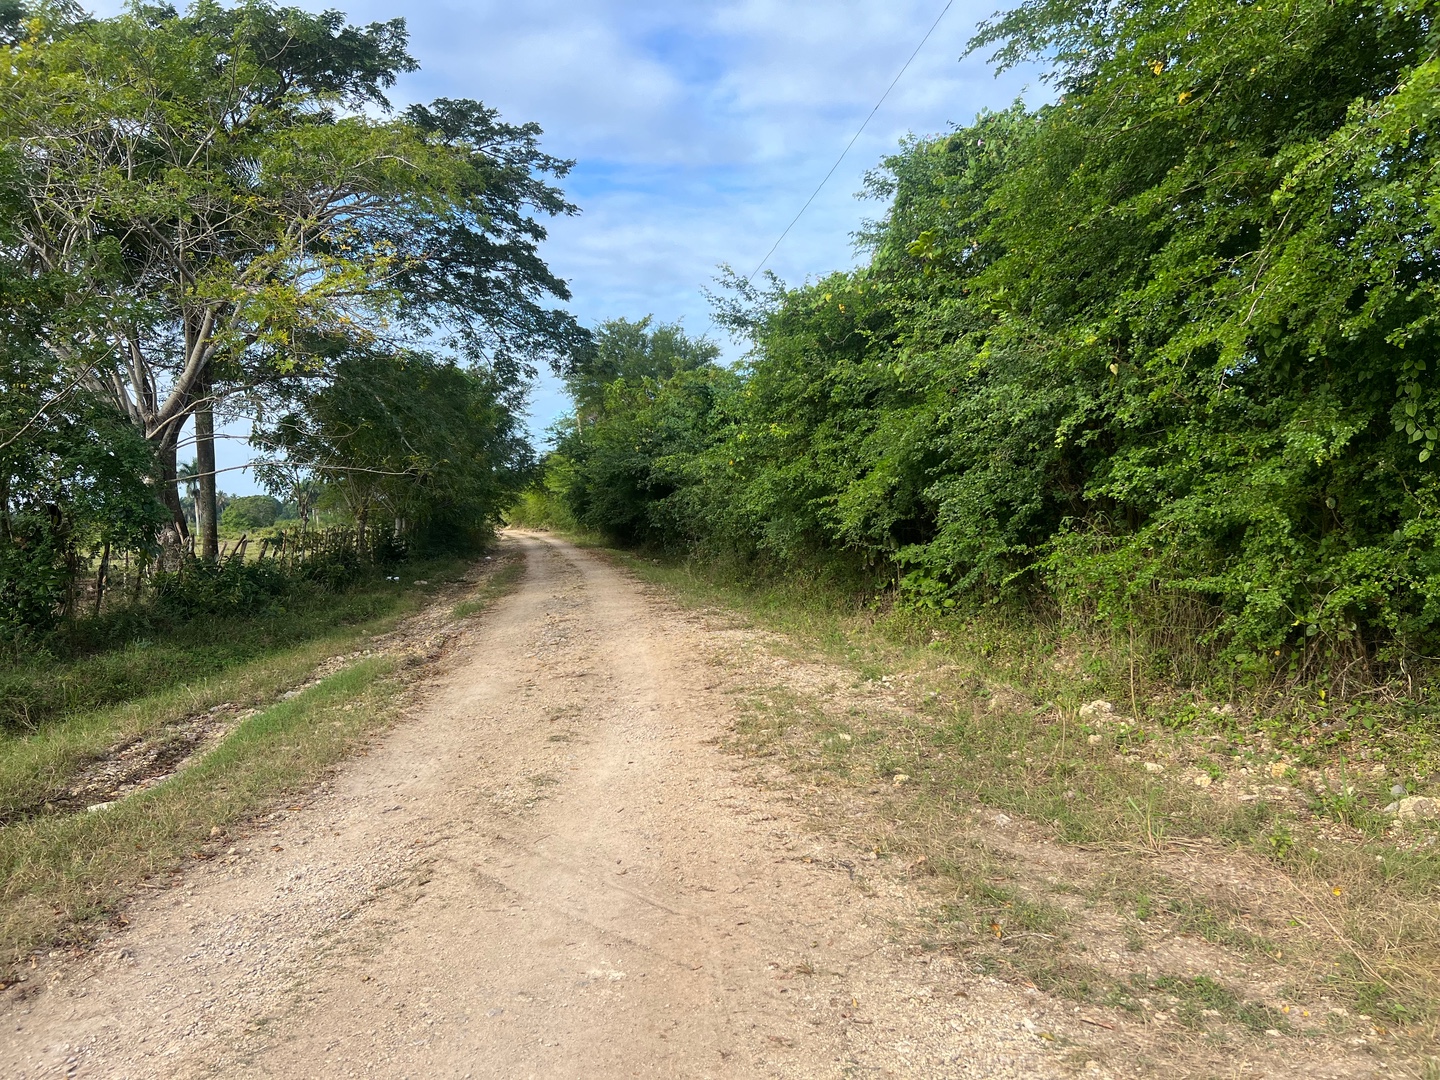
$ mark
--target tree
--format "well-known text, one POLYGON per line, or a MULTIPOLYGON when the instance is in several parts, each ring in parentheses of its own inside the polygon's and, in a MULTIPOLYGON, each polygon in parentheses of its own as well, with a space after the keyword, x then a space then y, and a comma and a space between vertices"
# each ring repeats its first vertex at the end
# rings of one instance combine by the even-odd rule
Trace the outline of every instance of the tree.
POLYGON ((38 344, 72 284, 62 273, 35 274, 11 257, 14 222, 23 203, 13 158, 0 149, 0 639, 15 640, 47 629, 60 614, 75 611, 78 576, 92 549, 103 552, 96 590, 96 610, 104 591, 110 547, 145 546, 159 520, 153 492, 154 458, 150 448, 109 404, 95 396, 38 344))
POLYGON ((190 501, 195 516, 194 523, 196 533, 201 532, 201 524, 200 519, 201 507, 197 497, 200 486, 199 474, 201 470, 197 462, 193 461, 181 464, 177 467, 177 479, 179 486, 185 489, 186 496, 190 501))
POLYGON ((335 364, 328 379, 314 381, 300 395, 297 407, 258 431, 253 442, 275 460, 256 471, 273 490, 286 490, 303 474, 319 477, 355 520, 357 545, 364 551, 376 521, 407 527, 430 547, 465 547, 475 529, 490 525, 529 475, 531 450, 506 399, 507 387, 486 370, 467 369, 450 361, 415 352, 383 353, 350 354, 335 364))
POLYGON ((92 553, 103 552, 96 603, 104 590, 110 548, 145 548, 161 516, 152 488, 154 459, 151 449, 108 403, 82 391, 66 391, 69 377, 48 364, 44 353, 0 346, 0 384, 7 390, 0 398, 0 639, 14 639, 48 628, 61 613, 74 613, 78 578, 92 553))
POLYGON ((696 504, 681 509, 669 501, 694 481, 687 473, 692 456, 705 447, 717 402, 733 389, 734 375, 716 364, 720 350, 705 338, 690 338, 677 323, 653 326, 650 317, 634 322, 618 318, 602 324, 595 333, 593 347, 577 357, 567 374, 567 385, 577 407, 575 423, 560 425, 551 471, 562 470, 565 478, 563 501, 579 524, 626 543, 673 542, 696 532, 686 521, 702 508, 696 504))
POLYGON ((61 613, 74 613, 79 575, 93 552, 103 552, 96 590, 97 611, 105 586, 111 548, 145 548, 161 517, 153 493, 154 461, 151 449, 108 403, 91 395, 34 343, 34 327, 44 313, 25 301, 33 283, 24 277, 9 277, 0 269, 0 432, 0 639, 13 640, 47 629, 61 613))
POLYGON ((653 315, 636 321, 619 318, 606 321, 597 328, 591 341, 576 351, 563 371, 567 389, 576 404, 577 415, 583 423, 603 412, 606 387, 623 378, 631 386, 642 386, 647 379, 657 383, 685 370, 694 370, 714 363, 720 355, 718 346, 704 337, 690 338, 678 323, 653 325, 653 315))
POLYGON ((887 212, 864 232, 868 264, 794 289, 742 287, 716 314, 751 344, 736 392, 716 395, 691 424, 675 422, 684 377, 633 386, 608 369, 572 380, 581 424, 564 440, 566 483, 577 509, 632 539, 649 540, 666 514, 665 535, 741 555, 862 575, 928 607, 1034 598, 1145 633, 1196 658, 1195 638, 1245 678, 1270 678, 1275 665, 1357 664, 1440 643, 1440 384, 1434 367, 1440 321, 1440 196, 1433 182, 1440 135, 1440 25, 1430 4, 1032 1, 990 23, 975 43, 999 45, 1001 63, 1050 62, 1058 100, 1032 110, 1019 105, 934 138, 911 140, 869 177, 887 212))
POLYGON ((543 305, 568 293, 536 254, 545 232, 532 216, 575 210, 542 176, 563 176, 570 165, 539 152, 535 126, 509 126, 479 103, 444 101, 392 118, 384 93, 400 72, 413 70, 402 19, 355 28, 334 10, 317 15, 256 0, 228 8, 203 0, 184 11, 138 4, 116 19, 71 19, 61 7, 32 15, 0 68, 0 137, 21 163, 24 204, 12 250, 36 273, 65 273, 73 283, 63 317, 47 329, 47 347, 96 392, 109 395, 157 450, 163 495, 180 530, 175 453, 181 427, 192 414, 199 418, 201 502, 215 521, 210 408, 238 388, 252 390, 297 372, 321 370, 332 357, 399 337, 432 335, 494 369, 511 394, 528 363, 562 358, 584 338, 568 316, 543 305))
POLYGON ((266 528, 275 524, 281 508, 279 501, 268 495, 255 495, 232 498, 222 515, 221 524, 230 531, 244 531, 266 528))

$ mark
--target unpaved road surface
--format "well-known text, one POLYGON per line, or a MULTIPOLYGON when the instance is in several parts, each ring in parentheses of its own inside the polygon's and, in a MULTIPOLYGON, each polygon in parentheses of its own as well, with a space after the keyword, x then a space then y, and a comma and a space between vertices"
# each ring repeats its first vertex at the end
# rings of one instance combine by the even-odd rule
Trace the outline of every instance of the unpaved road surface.
POLYGON ((855 877, 855 854, 806 826, 804 812, 714 745, 733 719, 706 630, 603 560, 548 537, 515 533, 526 564, 522 585, 473 624, 406 718, 312 795, 234 840, 232 854, 197 867, 132 906, 129 926, 82 959, 60 961, 0 1001, 0 1075, 7 1077, 632 1077, 1050 1076, 1087 1071, 1084 1059, 1045 1040, 1065 1022, 1041 997, 969 975, 957 961, 894 944, 890 929, 908 902, 902 883, 855 877))

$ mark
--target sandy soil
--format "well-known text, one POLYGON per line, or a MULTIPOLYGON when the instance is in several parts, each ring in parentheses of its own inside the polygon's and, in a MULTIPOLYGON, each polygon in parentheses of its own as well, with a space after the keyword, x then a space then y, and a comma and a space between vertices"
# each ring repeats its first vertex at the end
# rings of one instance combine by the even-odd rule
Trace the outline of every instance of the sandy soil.
POLYGON ((1049 999, 970 974, 957 961, 896 945, 889 930, 911 902, 903 881, 854 874, 856 853, 807 829, 804 808, 754 780, 744 763, 714 746, 732 720, 732 700, 719 685, 714 644, 698 621, 671 608, 601 559, 546 536, 512 534, 527 563, 522 585, 466 631, 407 719, 313 794, 235 841, 229 857, 201 865, 134 904, 128 929, 0 998, 0 1074, 9 1077, 605 1077, 1058 1076, 1099 1071, 1082 1050, 1087 1033, 1049 999))

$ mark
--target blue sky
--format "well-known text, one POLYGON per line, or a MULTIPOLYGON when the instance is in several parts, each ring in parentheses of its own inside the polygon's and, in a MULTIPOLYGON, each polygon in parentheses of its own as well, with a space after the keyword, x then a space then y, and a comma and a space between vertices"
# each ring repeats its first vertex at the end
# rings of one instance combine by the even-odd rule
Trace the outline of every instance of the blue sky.
MULTIPOLYGON (((356 23, 406 17, 420 71, 404 77, 391 96, 397 107, 442 96, 479 98, 514 122, 538 121, 545 130, 544 149, 578 162, 564 188, 583 213, 552 223, 544 255, 575 294, 570 310, 586 325, 617 316, 681 320, 692 333, 710 329, 703 291, 723 262, 750 273, 819 182, 944 7, 944 0, 715 0, 695 3, 618 0, 443 3, 432 0, 332 0, 356 23)), ((1033 71, 994 77, 983 55, 960 59, 978 22, 993 13, 995 0, 955 0, 943 21, 829 183, 767 265, 791 283, 855 264, 851 233, 884 208, 855 199, 863 175, 908 133, 931 134, 1023 95, 1032 100, 1043 92, 1033 71)), ((567 404, 553 378, 545 376, 533 392, 530 425, 537 438, 567 404)), ((232 439, 221 448, 222 467, 246 460, 245 443, 232 439)), ((230 491, 253 491, 247 473, 229 472, 220 485, 230 491)), ((102 16, 120 8, 108 2, 97 5, 102 16)))

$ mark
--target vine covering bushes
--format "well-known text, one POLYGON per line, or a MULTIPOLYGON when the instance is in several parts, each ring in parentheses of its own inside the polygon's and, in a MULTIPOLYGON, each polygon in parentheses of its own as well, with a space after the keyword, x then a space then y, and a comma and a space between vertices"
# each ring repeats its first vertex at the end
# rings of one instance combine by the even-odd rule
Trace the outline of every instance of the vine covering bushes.
POLYGON ((988 114, 941 137, 912 140, 871 175, 868 187, 889 209, 863 236, 869 257, 864 267, 790 289, 733 281, 719 317, 753 346, 733 372, 691 350, 697 362, 632 372, 592 356, 576 364, 571 382, 590 387, 551 464, 578 521, 624 540, 731 553, 793 565, 844 567, 935 608, 1038 595, 1116 625, 1170 626, 1244 673, 1426 652, 1440 646, 1440 481, 1437 477, 1437 149, 1440 64, 1434 3, 1204 0, 1099 4, 1035 0, 983 28, 975 46, 996 47, 999 64, 1051 63, 1054 102, 988 114))

